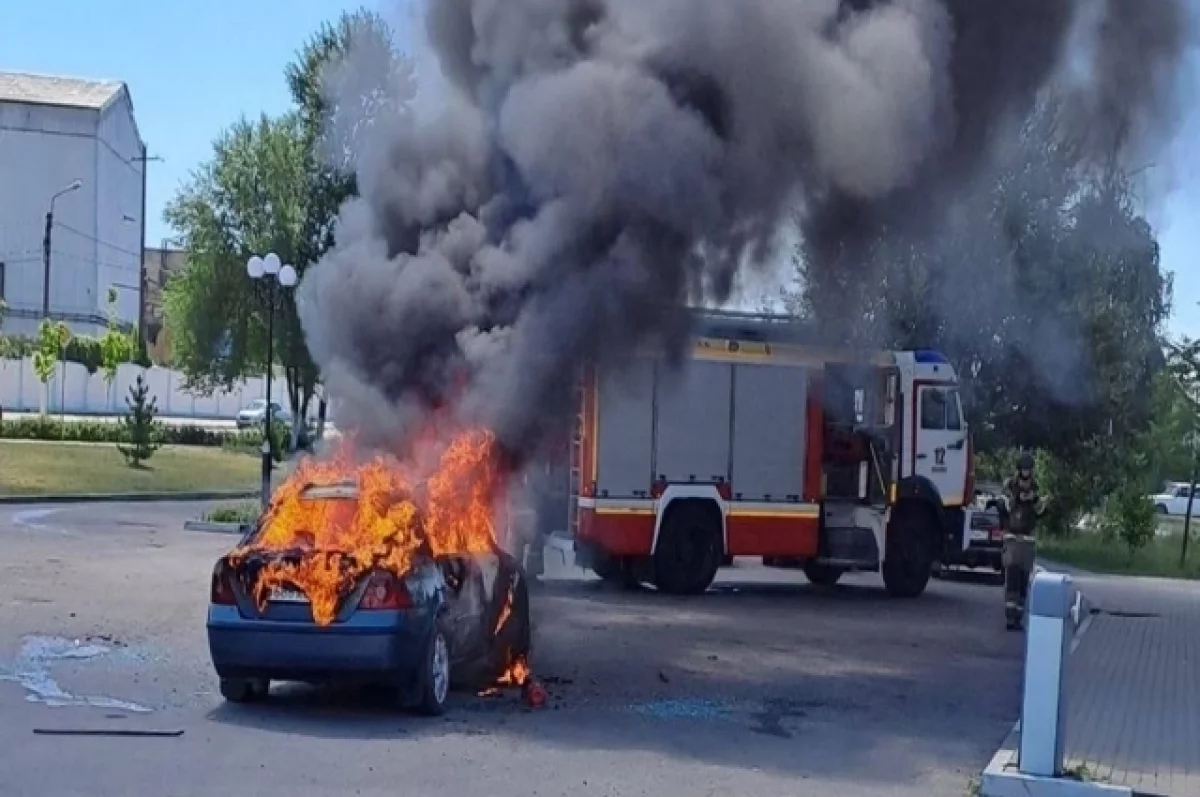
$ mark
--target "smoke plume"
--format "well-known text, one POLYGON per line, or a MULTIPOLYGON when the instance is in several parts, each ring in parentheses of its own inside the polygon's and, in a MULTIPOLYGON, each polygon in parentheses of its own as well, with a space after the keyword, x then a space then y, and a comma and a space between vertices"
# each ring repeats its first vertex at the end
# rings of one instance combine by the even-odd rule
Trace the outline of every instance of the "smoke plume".
POLYGON ((374 436, 400 433, 412 415, 451 403, 466 421, 488 424, 513 450, 529 450, 568 403, 575 371, 582 362, 619 359, 644 342, 678 353, 688 330, 687 303, 725 301, 747 265, 766 262, 779 230, 800 211, 811 250, 833 254, 854 243, 857 231, 885 216, 905 224, 930 224, 940 204, 922 200, 969 181, 1002 133, 1025 117, 1047 85, 1060 85, 1070 123, 1090 132, 1096 152, 1143 152, 1168 134, 1174 118, 1173 79, 1190 28, 1180 0, 742 0, 437 0, 427 5, 425 30, 448 86, 436 113, 405 115, 371 127, 356 159, 360 196, 342 208, 335 247, 303 280, 300 312, 310 347, 344 419, 374 436))

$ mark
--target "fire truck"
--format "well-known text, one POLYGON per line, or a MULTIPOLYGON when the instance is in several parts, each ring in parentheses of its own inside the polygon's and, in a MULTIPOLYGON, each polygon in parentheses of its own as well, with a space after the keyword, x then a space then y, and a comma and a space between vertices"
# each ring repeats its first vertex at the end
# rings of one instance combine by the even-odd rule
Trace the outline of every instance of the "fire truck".
POLYGON ((933 570, 972 544, 972 450, 953 365, 938 351, 863 351, 811 345, 811 331, 789 318, 735 313, 698 313, 690 351, 681 363, 647 350, 622 363, 585 367, 578 386, 579 409, 570 450, 568 520, 577 564, 624 586, 648 581, 667 594, 697 594, 708 589, 720 567, 735 557, 761 557, 765 564, 801 566, 810 582, 832 586, 848 571, 879 572, 890 595, 913 598, 924 592, 933 570))

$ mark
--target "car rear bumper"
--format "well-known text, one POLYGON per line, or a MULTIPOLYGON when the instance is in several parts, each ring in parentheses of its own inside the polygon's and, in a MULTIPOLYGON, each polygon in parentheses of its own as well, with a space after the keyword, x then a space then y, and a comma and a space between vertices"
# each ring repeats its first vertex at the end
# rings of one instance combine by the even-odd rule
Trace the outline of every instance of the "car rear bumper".
POLYGON ((218 676, 304 681, 359 679, 364 680, 406 680, 419 672, 428 638, 428 619, 383 611, 368 620, 327 627, 276 621, 249 620, 242 618, 235 607, 210 607, 207 629, 211 657, 218 676))

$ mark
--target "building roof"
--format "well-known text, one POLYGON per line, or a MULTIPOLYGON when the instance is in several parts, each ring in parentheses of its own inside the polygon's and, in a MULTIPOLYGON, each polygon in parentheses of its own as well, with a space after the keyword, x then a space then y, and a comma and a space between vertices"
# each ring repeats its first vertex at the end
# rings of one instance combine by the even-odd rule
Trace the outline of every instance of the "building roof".
POLYGON ((101 110, 125 88, 123 82, 107 80, 91 80, 76 78, 0 71, 0 102, 10 102, 101 110))

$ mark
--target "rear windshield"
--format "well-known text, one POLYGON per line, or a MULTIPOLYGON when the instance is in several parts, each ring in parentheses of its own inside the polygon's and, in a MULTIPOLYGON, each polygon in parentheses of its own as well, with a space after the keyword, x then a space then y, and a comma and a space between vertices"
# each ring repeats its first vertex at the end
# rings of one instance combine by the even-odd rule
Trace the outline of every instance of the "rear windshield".
POLYGON ((302 500, 356 499, 359 494, 357 483, 350 481, 328 485, 312 485, 305 488, 301 494, 302 500))

